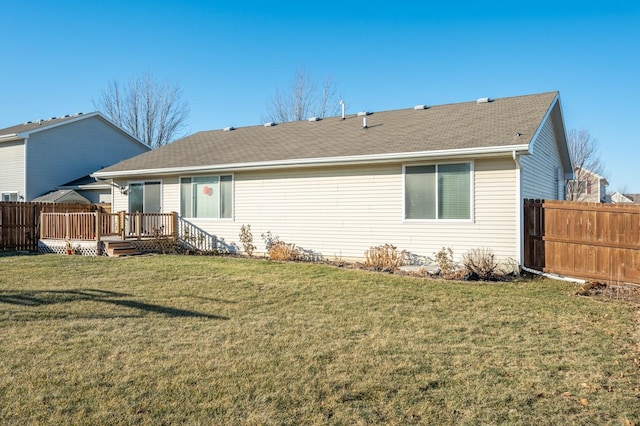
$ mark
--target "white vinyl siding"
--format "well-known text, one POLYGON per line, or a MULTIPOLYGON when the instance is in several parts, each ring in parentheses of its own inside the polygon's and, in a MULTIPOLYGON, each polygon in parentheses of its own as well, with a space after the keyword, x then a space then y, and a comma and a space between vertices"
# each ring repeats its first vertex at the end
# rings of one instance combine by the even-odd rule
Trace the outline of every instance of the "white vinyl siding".
MULTIPOLYGON (((516 237, 517 227, 515 164, 511 157, 497 159, 475 160, 473 164, 473 221, 404 221, 404 176, 402 163, 373 166, 302 169, 283 171, 237 172, 234 175, 234 207, 233 220, 186 219, 220 239, 224 248, 242 247, 239 241, 240 226, 250 224, 258 252, 266 251, 261 235, 268 232, 309 252, 328 258, 362 258, 369 247, 389 243, 418 257, 430 258, 444 246, 451 247, 457 260, 473 248, 491 248, 500 259, 516 259, 518 250, 516 237)), ((175 177, 163 177, 163 212, 180 211, 180 180, 175 177)), ((114 211, 127 209, 117 188, 114 192, 114 211)))
POLYGON ((23 140, 15 142, 4 142, 0 143, 0 193, 17 193, 20 195, 25 195, 25 145, 23 140))
MULTIPOLYGON (((325 257, 362 258, 369 247, 390 243, 419 257, 432 258, 434 253, 444 246, 453 248, 457 260, 470 249, 488 247, 500 258, 516 258, 516 224, 517 218, 514 161, 510 158, 475 161, 473 167, 474 221, 404 221, 403 168, 401 164, 359 167, 339 167, 282 171, 238 172, 234 173, 234 220, 222 221, 195 218, 190 221, 218 238, 228 247, 241 246, 238 235, 243 224, 250 224, 258 251, 265 251, 262 234, 269 233, 308 251, 325 257)), ((165 177, 163 181, 163 212, 179 211, 179 178, 165 177)), ((114 190, 114 212, 123 207, 119 191, 114 190)))
POLYGON ((558 187, 564 183, 558 180, 564 176, 558 174, 558 168, 562 166, 557 142, 553 128, 551 115, 545 122, 535 141, 532 142, 532 154, 521 157, 520 161, 522 165, 522 198, 551 199, 564 199, 564 194, 559 194, 558 187))

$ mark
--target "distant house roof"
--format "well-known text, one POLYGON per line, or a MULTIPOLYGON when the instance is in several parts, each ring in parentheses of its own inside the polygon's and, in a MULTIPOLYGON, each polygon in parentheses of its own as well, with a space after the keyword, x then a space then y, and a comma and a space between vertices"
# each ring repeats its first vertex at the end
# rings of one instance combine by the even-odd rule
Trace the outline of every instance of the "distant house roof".
POLYGON ((596 179, 600 180, 603 185, 607 186, 609 185, 608 181, 605 177, 601 176, 600 175, 585 168, 576 167, 576 170, 581 170, 590 175, 596 179))
POLYGON ((36 198, 32 200, 33 202, 56 203, 71 203, 88 204, 92 204, 89 200, 73 190, 57 190, 36 198))
MULTIPOLYGON (((443 157, 453 155, 489 155, 514 151, 525 153, 541 128, 542 123, 556 105, 556 114, 561 114, 557 91, 540 94, 452 104, 378 112, 368 115, 355 114, 318 120, 303 121, 199 132, 157 149, 123 161, 94 173, 93 176, 110 177, 149 173, 179 173, 186 170, 197 171, 245 169, 259 167, 282 167, 302 165, 341 164, 352 162, 389 161, 401 159, 443 157)), ((572 172, 568 151, 561 153, 567 172, 572 172)), ((556 134, 564 145, 566 141, 564 129, 556 134)))
POLYGON ((89 175, 83 177, 64 184, 57 187, 57 189, 61 189, 74 190, 78 189, 83 190, 96 189, 108 189, 112 187, 110 181, 98 181, 94 178, 89 175))
POLYGON ((126 131, 98 112, 85 113, 80 113, 58 117, 53 117, 46 119, 41 119, 24 122, 24 123, 0 129, 0 142, 18 140, 27 138, 31 134, 56 127, 62 125, 71 123, 77 121, 97 117, 104 121, 126 135, 133 139, 133 140, 147 148, 150 148, 135 136, 126 131))

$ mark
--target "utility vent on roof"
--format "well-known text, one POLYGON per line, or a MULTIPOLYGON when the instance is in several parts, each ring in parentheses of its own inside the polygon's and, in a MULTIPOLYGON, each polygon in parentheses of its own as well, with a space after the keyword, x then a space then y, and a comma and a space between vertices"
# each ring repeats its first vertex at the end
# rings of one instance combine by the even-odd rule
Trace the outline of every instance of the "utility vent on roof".
POLYGON ((276 123, 274 122, 268 122, 264 124, 264 127, 272 127, 276 125, 276 123))
POLYGON ((414 106, 413 110, 423 110, 429 108, 426 105, 422 104, 414 106))
POLYGON ((483 98, 478 98, 476 102, 479 104, 482 103, 488 103, 494 101, 491 98, 487 97, 483 98))
POLYGON ((32 121, 28 121, 23 124, 32 124, 32 121))
POLYGON ((81 112, 77 112, 79 113, 75 113, 74 116, 75 117, 82 115, 84 114, 81 112))
POLYGON ((310 122, 313 122, 320 121, 320 118, 318 117, 313 116, 315 117, 311 117, 307 120, 310 122))
POLYGON ((362 111, 357 113, 357 116, 365 116, 370 115, 373 113, 366 111, 362 111))
POLYGON ((235 130, 236 129, 232 126, 228 126, 230 127, 226 127, 222 130, 226 132, 235 130))

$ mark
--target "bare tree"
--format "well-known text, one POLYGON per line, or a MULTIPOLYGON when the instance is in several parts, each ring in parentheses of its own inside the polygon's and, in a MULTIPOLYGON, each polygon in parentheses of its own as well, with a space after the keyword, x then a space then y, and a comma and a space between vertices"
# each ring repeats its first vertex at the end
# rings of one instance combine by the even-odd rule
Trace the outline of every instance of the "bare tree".
POLYGON ((151 147, 156 148, 167 144, 173 141, 185 127, 190 112, 188 104, 182 100, 182 92, 178 84, 169 82, 161 83, 154 80, 149 73, 139 78, 133 79, 124 85, 116 81, 111 81, 102 92, 98 100, 93 100, 94 107, 115 123, 131 133, 151 147))
POLYGON ((298 68, 295 73, 289 89, 284 93, 278 90, 275 93, 268 101, 267 106, 267 121, 279 122, 300 121, 314 116, 322 118, 332 115, 336 115, 340 108, 336 85, 329 76, 322 82, 322 86, 319 93, 317 87, 310 75, 304 68, 298 68))
POLYGON ((574 180, 567 182, 567 199, 575 201, 580 199, 587 191, 589 179, 593 179, 593 174, 604 177, 605 173, 605 165, 599 154, 599 148, 597 139, 593 138, 588 130, 584 129, 579 130, 571 129, 568 133, 568 146, 574 169, 574 180))

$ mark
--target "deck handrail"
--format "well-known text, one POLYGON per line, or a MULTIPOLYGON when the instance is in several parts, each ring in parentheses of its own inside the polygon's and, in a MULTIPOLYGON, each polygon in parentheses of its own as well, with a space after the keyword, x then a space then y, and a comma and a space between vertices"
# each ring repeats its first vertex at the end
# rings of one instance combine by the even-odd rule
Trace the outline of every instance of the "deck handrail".
POLYGON ((112 213, 97 212, 67 213, 41 213, 40 228, 40 239, 87 240, 98 240, 104 236, 119 236, 124 239, 137 239, 146 238, 177 237, 177 213, 128 213, 124 212, 112 213))

